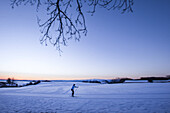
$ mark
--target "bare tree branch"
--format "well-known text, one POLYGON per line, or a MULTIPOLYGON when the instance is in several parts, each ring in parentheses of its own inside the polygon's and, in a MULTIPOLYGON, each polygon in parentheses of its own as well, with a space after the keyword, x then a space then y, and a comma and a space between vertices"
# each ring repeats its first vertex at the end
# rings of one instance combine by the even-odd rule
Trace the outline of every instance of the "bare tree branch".
POLYGON ((95 13, 97 6, 104 8, 108 10, 115 9, 122 9, 122 13, 126 12, 127 11, 133 12, 132 8, 133 2, 133 0, 11 0, 11 5, 13 9, 15 7, 13 6, 18 6, 23 4, 25 5, 29 4, 32 5, 36 5, 36 8, 37 12, 38 12, 41 5, 47 5, 46 8, 47 13, 46 13, 48 18, 44 21, 43 21, 38 17, 37 16, 37 21, 43 35, 40 41, 43 45, 44 42, 46 46, 49 43, 55 46, 57 50, 61 51, 60 45, 61 46, 62 45, 66 46, 69 39, 74 39, 78 41, 80 40, 82 34, 86 35, 87 34, 87 30, 85 18, 83 11, 83 5, 88 5, 93 10, 88 10, 88 12, 92 15, 95 13), (72 18, 72 12, 68 11, 73 7, 72 11, 74 10, 76 12, 76 16, 74 15, 75 18, 72 18))

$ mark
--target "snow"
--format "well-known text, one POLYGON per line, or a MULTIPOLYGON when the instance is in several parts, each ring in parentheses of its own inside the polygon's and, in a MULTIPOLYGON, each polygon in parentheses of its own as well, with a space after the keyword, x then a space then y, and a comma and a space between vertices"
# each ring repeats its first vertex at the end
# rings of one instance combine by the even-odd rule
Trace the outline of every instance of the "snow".
POLYGON ((168 80, 153 80, 154 83, 163 83, 170 82, 168 80))
POLYGON ((31 82, 29 81, 15 81, 16 84, 18 84, 18 86, 22 86, 27 84, 31 82))
POLYGON ((33 112, 37 113, 41 112, 64 113, 107 113, 133 113, 131 112, 138 113, 161 113, 170 112, 170 83, 135 83, 127 84, 129 83, 111 84, 101 84, 93 83, 71 82, 42 82, 41 84, 17 88, 0 88, 0 112, 5 113, 13 113, 17 112, 21 113, 26 112, 33 112), (80 87, 75 91, 75 97, 71 97, 71 93, 70 89, 71 89, 73 83, 80 87))
POLYGON ((125 83, 148 83, 148 80, 125 80, 125 83))

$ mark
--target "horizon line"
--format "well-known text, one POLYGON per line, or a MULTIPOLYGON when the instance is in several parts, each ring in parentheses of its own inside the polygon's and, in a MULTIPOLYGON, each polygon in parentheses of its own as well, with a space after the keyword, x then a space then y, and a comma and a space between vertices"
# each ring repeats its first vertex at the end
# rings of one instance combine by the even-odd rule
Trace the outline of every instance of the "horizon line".
MULTIPOLYGON (((85 80, 98 79, 126 79, 124 78, 133 79, 141 79, 142 77, 135 78, 131 77, 120 77, 106 78, 83 78, 69 79, 63 79, 65 78, 61 79, 29 79, 25 78, 27 79, 23 78, 19 79, 18 78, 16 79, 13 77, 9 77, 5 78, 0 78, 0 80, 7 80, 8 78, 16 80, 50 80, 48 81, 57 80, 69 80, 67 81, 71 80, 75 81, 73 80, 85 80)), ((145 76, 146 77, 165 77, 169 75, 164 75, 166 76, 145 76)), ((144 76, 143 76, 143 77, 144 77, 144 76)))

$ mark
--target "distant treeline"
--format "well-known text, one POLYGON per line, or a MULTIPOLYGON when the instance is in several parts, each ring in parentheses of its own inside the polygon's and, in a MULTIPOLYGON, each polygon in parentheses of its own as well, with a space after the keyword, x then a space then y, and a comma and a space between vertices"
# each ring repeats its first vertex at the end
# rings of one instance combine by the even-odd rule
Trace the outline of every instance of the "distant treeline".
POLYGON ((148 80, 148 82, 153 82, 153 80, 169 80, 170 78, 170 76, 165 76, 167 77, 141 77, 140 81, 141 80, 148 80))
MULTIPOLYGON (((96 79, 87 80, 83 80, 82 82, 89 83, 103 83, 110 84, 119 83, 123 83, 127 80, 135 80, 133 81, 138 80, 147 80, 147 81, 152 83, 152 82, 156 80, 160 80, 159 82, 164 82, 162 81, 161 80, 169 80, 170 79, 170 75, 165 76, 167 77, 142 77, 139 79, 125 78, 112 79, 108 80, 96 79)), ((167 81, 163 81, 165 82, 167 81)))
POLYGON ((32 85, 36 85, 40 83, 41 81, 40 80, 34 81, 36 80, 31 81, 28 83, 21 85, 17 85, 19 84, 15 83, 15 80, 10 78, 9 78, 5 81, 7 82, 0 82, 0 88, 3 87, 22 87, 32 85))
POLYGON ((84 80, 81 82, 90 83, 102 83, 111 84, 118 83, 122 83, 126 80, 133 80, 130 78, 120 78, 118 79, 111 79, 107 80, 97 79, 88 80, 84 80))
POLYGON ((33 80, 35 81, 30 81, 30 82, 24 85, 18 86, 20 87, 32 85, 36 85, 42 82, 39 80, 37 81, 33 80))

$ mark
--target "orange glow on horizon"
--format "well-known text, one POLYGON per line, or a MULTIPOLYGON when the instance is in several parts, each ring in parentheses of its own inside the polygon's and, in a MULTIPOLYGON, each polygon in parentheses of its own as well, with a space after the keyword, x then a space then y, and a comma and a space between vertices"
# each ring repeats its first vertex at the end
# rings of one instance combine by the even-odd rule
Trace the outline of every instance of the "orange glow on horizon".
POLYGON ((115 77, 77 77, 71 76, 73 77, 69 76, 71 77, 57 77, 57 74, 55 77, 54 75, 50 76, 48 74, 48 78, 47 75, 35 74, 24 74, 12 73, 14 74, 8 73, 0 73, 0 79, 5 79, 5 80, 9 78, 16 80, 80 80, 95 79, 112 79, 115 77))
POLYGON ((58 77, 54 78, 30 78, 32 77, 27 78, 23 77, 25 78, 21 78, 9 77, 0 77, 0 79, 7 80, 8 78, 12 78, 10 79, 14 78, 14 80, 82 80, 95 79, 114 79, 112 78, 89 78, 91 77, 87 78, 56 78, 58 77))
MULTIPOLYGON (((0 79, 4 79, 5 80, 9 78, 16 80, 80 80, 95 79, 115 79, 122 78, 126 78, 126 77, 118 77, 117 75, 117 77, 113 75, 114 76, 107 77, 95 76, 82 76, 84 75, 77 77, 79 76, 69 75, 70 76, 66 75, 52 75, 40 74, 36 74, 20 73, 14 73, 10 72, 8 73, 4 73, 0 72, 0 79)), ((141 77, 133 77, 133 79, 139 78, 141 77)), ((128 78, 130 77, 127 77, 127 79, 128 78)))

